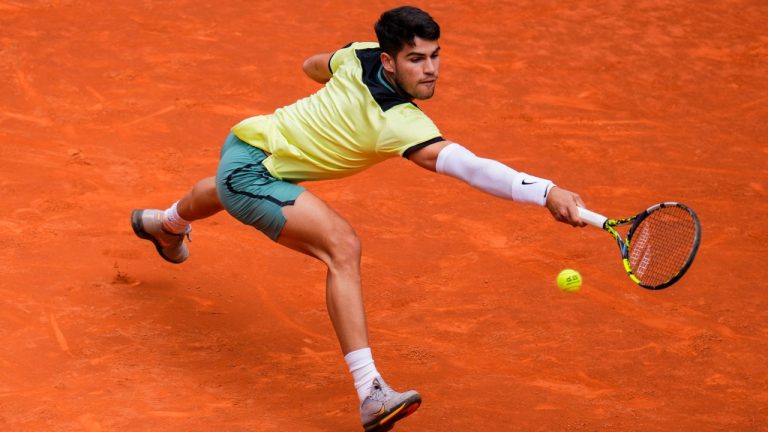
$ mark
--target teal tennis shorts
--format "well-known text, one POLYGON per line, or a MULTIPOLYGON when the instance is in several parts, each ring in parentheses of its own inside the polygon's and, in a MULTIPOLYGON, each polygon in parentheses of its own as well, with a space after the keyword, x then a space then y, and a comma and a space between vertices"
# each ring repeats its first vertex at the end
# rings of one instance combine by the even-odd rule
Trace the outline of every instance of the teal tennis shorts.
POLYGON ((226 211, 242 223, 253 226, 276 242, 285 224, 286 220, 282 212, 282 208, 294 204, 296 199, 306 189, 295 184, 279 180, 272 176, 261 163, 268 156, 265 152, 246 143, 230 133, 223 146, 216 176, 216 186, 219 197, 226 211))

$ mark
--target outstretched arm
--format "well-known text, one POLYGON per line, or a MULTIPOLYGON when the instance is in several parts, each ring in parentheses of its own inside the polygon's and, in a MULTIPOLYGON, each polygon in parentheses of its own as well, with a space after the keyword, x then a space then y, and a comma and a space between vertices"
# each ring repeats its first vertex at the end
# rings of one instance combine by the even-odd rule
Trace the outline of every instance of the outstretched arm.
POLYGON ((303 64, 303 70, 305 74, 315 81, 323 84, 330 80, 332 73, 329 66, 330 60, 334 53, 322 53, 314 55, 305 60, 303 64))
POLYGON ((546 206, 556 220, 575 226, 585 226, 578 216, 577 206, 585 206, 579 195, 553 185, 551 181, 522 173, 494 160, 478 157, 459 144, 443 141, 425 147, 412 153, 408 159, 426 169, 455 177, 480 190, 503 198, 546 206))

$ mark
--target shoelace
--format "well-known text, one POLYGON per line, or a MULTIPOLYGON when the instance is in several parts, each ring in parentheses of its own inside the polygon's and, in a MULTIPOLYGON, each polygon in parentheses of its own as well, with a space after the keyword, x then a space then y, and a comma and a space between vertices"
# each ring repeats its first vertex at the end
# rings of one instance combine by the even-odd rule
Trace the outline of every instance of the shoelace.
POLYGON ((390 388, 385 388, 377 379, 373 381, 371 394, 367 397, 370 399, 377 402, 385 403, 388 399, 389 393, 393 392, 390 388))
POLYGON ((184 232, 180 233, 173 233, 167 230, 161 226, 161 231, 160 235, 152 234, 162 247, 166 248, 169 247, 176 247, 182 244, 185 236, 190 243, 191 241, 191 224, 184 232))
POLYGON ((170 236, 177 237, 181 238, 186 237, 188 241, 192 242, 191 237, 191 236, 192 224, 188 225, 184 232, 180 233, 175 233, 168 230, 163 226, 161 224, 160 228, 162 232, 163 233, 170 236))
POLYGON ((191 231, 192 227, 190 224, 185 231, 180 235, 185 236, 189 242, 193 241, 191 239, 191 231))

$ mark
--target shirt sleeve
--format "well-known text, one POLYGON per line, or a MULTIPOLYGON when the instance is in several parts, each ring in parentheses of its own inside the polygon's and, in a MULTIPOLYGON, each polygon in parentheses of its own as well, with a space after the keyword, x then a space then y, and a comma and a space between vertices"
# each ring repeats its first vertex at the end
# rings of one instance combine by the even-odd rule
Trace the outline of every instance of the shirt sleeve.
POLYGON ((409 149, 415 146, 422 146, 437 142, 442 141, 441 133, 431 119, 412 103, 404 103, 388 110, 385 114, 387 124, 380 135, 377 145, 377 153, 387 156, 404 156, 409 149))

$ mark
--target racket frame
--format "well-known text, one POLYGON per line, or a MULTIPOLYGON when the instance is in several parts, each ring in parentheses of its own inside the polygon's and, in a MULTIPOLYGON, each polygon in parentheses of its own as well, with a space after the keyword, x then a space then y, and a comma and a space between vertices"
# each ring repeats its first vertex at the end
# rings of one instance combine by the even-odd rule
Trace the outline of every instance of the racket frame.
POLYGON ((659 203, 649 207, 637 215, 621 219, 611 219, 587 209, 578 207, 579 216, 585 223, 605 230, 615 239, 621 252, 623 266, 630 279, 642 287, 651 290, 658 290, 666 288, 678 281, 686 272, 692 263, 700 245, 701 233, 700 222, 695 212, 683 204, 671 201, 659 203), (694 245, 685 262, 677 273, 670 280, 658 285, 649 285, 639 280, 631 267, 629 256, 630 245, 636 228, 646 218, 654 212, 667 207, 677 207, 687 211, 694 221, 695 229, 694 245), (622 238, 618 231, 614 227, 632 224, 627 234, 626 238, 622 238))

